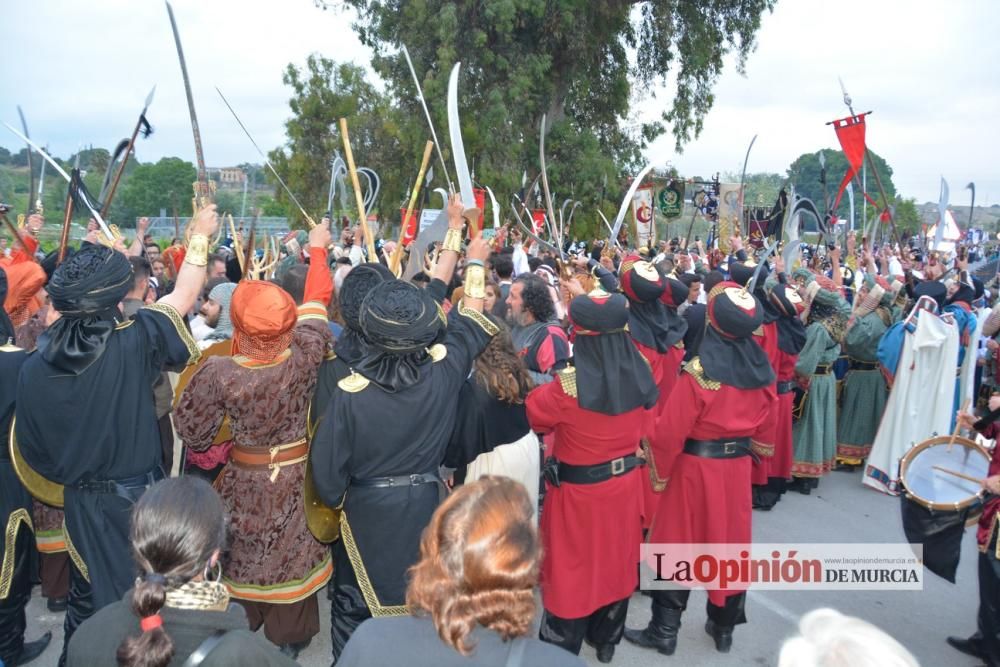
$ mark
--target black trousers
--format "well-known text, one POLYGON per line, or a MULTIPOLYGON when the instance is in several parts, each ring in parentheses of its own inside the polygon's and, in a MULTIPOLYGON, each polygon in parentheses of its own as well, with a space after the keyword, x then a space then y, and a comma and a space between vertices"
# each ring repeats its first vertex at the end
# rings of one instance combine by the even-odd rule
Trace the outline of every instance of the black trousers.
POLYGON ((64 667, 66 660, 69 641, 79 626, 98 610, 94 607, 92 588, 90 583, 79 569, 75 563, 70 561, 68 603, 64 618, 64 640, 59 662, 59 667, 64 667))
POLYGON ((26 618, 25 609, 31 597, 32 582, 31 580, 32 560, 35 554, 33 534, 28 524, 21 522, 17 527, 11 554, 4 551, 0 544, 0 561, 5 563, 12 562, 11 578, 7 595, 0 600, 0 662, 9 665, 20 652, 24 642, 24 635, 26 628, 26 618))
POLYGON ((585 617, 574 619, 560 618, 545 609, 538 637, 543 641, 559 646, 578 656, 584 639, 596 646, 611 644, 616 646, 622 639, 628 607, 629 597, 601 607, 585 617))
POLYGON ((353 568, 343 544, 343 538, 335 542, 332 547, 334 566, 334 573, 332 582, 333 590, 331 605, 331 637, 333 660, 335 664, 355 629, 365 620, 371 617, 371 613, 360 589, 353 568))
POLYGON ((979 593, 980 600, 977 623, 981 641, 980 646, 987 664, 991 667, 1000 667, 1000 561, 996 557, 997 534, 994 534, 986 552, 979 554, 978 569, 979 593))
MULTIPOLYGON (((716 606, 709 600, 706 605, 707 615, 717 626, 730 627, 748 622, 745 613, 746 591, 735 595, 727 596, 725 606, 716 606)), ((654 603, 670 609, 676 609, 682 612, 686 609, 691 590, 686 588, 674 590, 658 590, 651 592, 654 603)))

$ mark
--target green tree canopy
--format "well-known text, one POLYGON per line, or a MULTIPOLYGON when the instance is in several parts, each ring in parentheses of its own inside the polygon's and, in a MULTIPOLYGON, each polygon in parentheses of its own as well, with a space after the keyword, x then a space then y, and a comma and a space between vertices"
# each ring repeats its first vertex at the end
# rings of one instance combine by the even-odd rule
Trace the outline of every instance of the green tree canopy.
MULTIPOLYGON (((308 57, 305 70, 289 65, 282 80, 292 88, 293 95, 289 102, 293 116, 286 124, 287 145, 270 152, 269 159, 309 214, 317 221, 326 208, 330 176, 330 164, 336 150, 343 154, 343 143, 338 124, 339 118, 346 116, 353 155, 357 166, 370 166, 381 176, 383 188, 377 205, 390 211, 398 207, 405 184, 412 180, 409 167, 399 154, 397 114, 386 97, 366 80, 364 68, 349 64, 336 64, 331 60, 314 54, 308 57)), ((284 206, 291 220, 301 220, 301 214, 279 186, 276 190, 275 199, 284 206)), ((349 210, 342 212, 356 220, 357 214, 352 193, 349 210)))
POLYGON ((196 178, 196 170, 191 163, 175 157, 161 158, 157 163, 142 164, 137 166, 129 178, 120 186, 113 205, 111 218, 123 227, 132 227, 136 217, 159 215, 161 207, 171 213, 174 204, 171 200, 171 192, 181 215, 187 215, 190 208, 190 196, 192 185, 196 178))
MULTIPOLYGON (((818 152, 802 154, 787 169, 787 176, 797 194, 812 199, 821 213, 825 210, 827 206, 832 206, 840 183, 847 171, 848 163, 840 150, 821 149, 825 155, 826 184, 825 193, 821 178, 821 171, 818 152)), ((889 199, 890 205, 895 202, 897 191, 892 179, 893 170, 882 157, 869 150, 871 157, 889 199)), ((863 218, 862 210, 865 202, 858 184, 861 177, 860 172, 854 190, 856 223, 859 227, 863 218)), ((874 174, 868 168, 867 179, 867 193, 881 208, 882 202, 877 188, 874 174)), ((839 218, 849 219, 849 200, 846 190, 835 212, 839 218)), ((867 213, 869 221, 881 212, 869 204, 867 213)))

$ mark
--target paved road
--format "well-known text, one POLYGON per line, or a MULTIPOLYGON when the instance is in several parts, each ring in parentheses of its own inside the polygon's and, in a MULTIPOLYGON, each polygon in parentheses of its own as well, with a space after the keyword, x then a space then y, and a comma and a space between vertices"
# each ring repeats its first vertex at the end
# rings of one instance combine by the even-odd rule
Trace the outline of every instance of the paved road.
MULTIPOLYGON (((923 591, 889 592, 803 592, 787 591, 750 592, 747 607, 749 623, 736 629, 732 654, 718 654, 703 629, 705 593, 696 590, 691 597, 691 607, 685 614, 676 655, 672 659, 622 643, 613 664, 641 667, 674 664, 719 665, 775 665, 782 641, 795 633, 797 618, 815 608, 828 606, 875 623, 903 643, 925 666, 967 667, 978 662, 952 650, 943 640, 948 635, 967 635, 974 630, 977 601, 976 564, 977 555, 973 529, 966 531, 957 583, 953 585, 928 573, 923 591)), ((754 539, 759 542, 904 542, 899 515, 899 501, 860 486, 860 473, 837 473, 830 474, 810 496, 788 493, 772 513, 754 512, 754 539)), ((49 614, 36 594, 29 608, 29 638, 35 637, 43 628, 54 630, 53 644, 35 664, 45 667, 55 666, 61 640, 62 615, 49 614)), ((301 664, 311 667, 329 665, 329 608, 324 598, 321 602, 321 633, 300 657, 301 664)), ((631 628, 645 625, 649 618, 649 597, 634 596, 628 617, 631 628)), ((585 646, 582 655, 589 664, 598 665, 593 650, 585 646)))

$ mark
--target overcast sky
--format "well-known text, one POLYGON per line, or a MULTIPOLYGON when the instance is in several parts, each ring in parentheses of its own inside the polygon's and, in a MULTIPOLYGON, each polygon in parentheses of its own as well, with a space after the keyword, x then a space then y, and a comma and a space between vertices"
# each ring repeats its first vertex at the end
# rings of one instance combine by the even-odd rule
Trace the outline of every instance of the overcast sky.
MULTIPOLYGON (((888 159, 901 194, 936 202, 942 174, 949 182, 953 204, 968 204, 967 182, 976 181, 978 204, 1000 203, 1000 127, 1000 4, 993 0, 916 1, 904 0, 779 0, 773 14, 764 16, 757 49, 748 60, 745 78, 730 65, 715 87, 716 101, 700 138, 675 155, 672 136, 658 140, 646 154, 658 166, 671 161, 685 175, 740 171, 747 143, 759 134, 747 170, 782 172, 799 154, 838 145, 827 121, 846 115, 837 79, 841 75, 858 111, 874 110, 868 129, 869 146, 888 159)), ((5 0, 3 13, 8 33, 34 36, 11 43, 0 63, 0 119, 16 126, 18 103, 24 109, 32 137, 48 143, 55 154, 66 158, 81 145, 111 146, 130 131, 149 89, 156 83, 156 98, 148 114, 156 133, 137 146, 143 162, 173 155, 194 161, 193 143, 178 63, 165 8, 160 0, 5 0)), ((309 0, 175 0, 174 6, 191 78, 208 167, 261 161, 220 100, 213 86, 220 86, 265 151, 283 142, 289 90, 280 80, 287 63, 303 64, 309 52, 366 65, 369 55, 349 27, 353 16, 349 11, 321 11, 309 0)), ((7 132, 0 145, 19 151, 18 140, 7 132)), ((646 100, 647 113, 656 115, 663 97, 646 100)))

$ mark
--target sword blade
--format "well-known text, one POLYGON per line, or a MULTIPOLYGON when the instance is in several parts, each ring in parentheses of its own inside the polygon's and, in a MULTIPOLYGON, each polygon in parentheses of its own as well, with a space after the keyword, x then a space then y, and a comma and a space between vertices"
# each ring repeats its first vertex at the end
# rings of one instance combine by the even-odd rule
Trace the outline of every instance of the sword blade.
MULTIPOLYGON (((29 185, 28 202, 26 211, 30 213, 35 197, 35 187, 34 172, 32 162, 31 150, 30 145, 27 151, 27 163, 29 174, 29 185)), ((23 111, 18 104, 17 109, 21 122, 25 138, 30 136, 23 111)))
POLYGON ((454 189, 453 185, 448 174, 447 166, 442 154, 439 141, 437 137, 431 116, 422 92, 421 86, 414 67, 409 55, 407 48, 404 44, 401 49, 413 79, 419 100, 425 114, 435 146, 437 154, 450 190, 454 189))
POLYGON ((305 210, 277 172, 251 135, 223 94, 220 89, 216 87, 218 93, 225 104, 264 162, 264 163, 275 177, 285 192, 300 211, 311 226, 315 227, 316 223, 312 219, 305 210))
POLYGON ((459 61, 453 68, 449 80, 447 107, 449 131, 452 151, 460 193, 470 222, 478 221, 479 213, 473 191, 471 176, 466 158, 459 117, 457 97, 458 80, 461 63, 459 61))
POLYGON ((627 212, 631 204, 632 198, 644 179, 653 170, 653 165, 649 164, 635 177, 623 200, 615 219, 613 227, 613 238, 617 239, 619 233, 627 212))
MULTIPOLYGON (((68 183, 72 183, 72 179, 68 173, 39 146, 31 140, 6 123, 2 123, 6 128, 27 143, 31 149, 32 148, 60 174, 68 183)), ((103 218, 86 196, 81 192, 80 197, 110 241, 115 238, 108 227, 103 218)))
POLYGON ((207 172, 203 152, 199 126, 197 118, 185 59, 176 22, 172 8, 169 2, 165 2, 172 30, 183 79, 194 139, 197 167, 197 180, 205 185, 207 194, 207 172))

